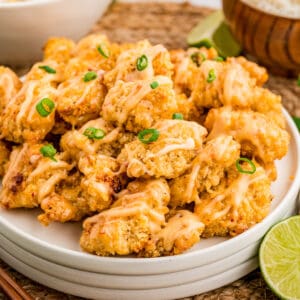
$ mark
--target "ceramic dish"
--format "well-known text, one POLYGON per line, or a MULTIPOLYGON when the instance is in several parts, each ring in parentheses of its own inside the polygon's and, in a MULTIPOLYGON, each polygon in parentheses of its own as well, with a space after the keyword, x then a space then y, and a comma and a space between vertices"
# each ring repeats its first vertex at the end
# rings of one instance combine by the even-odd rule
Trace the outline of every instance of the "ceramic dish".
POLYGON ((80 224, 53 224, 48 227, 43 227, 36 219, 37 211, 23 210, 1 210, 0 223, 0 233, 31 253, 52 262, 69 267, 91 272, 96 272, 108 274, 131 275, 142 275, 160 274, 180 271, 198 267, 218 261, 236 253, 259 240, 272 225, 284 217, 294 206, 300 183, 300 155, 299 134, 290 116, 284 111, 291 136, 291 142, 288 154, 282 160, 277 162, 278 179, 272 186, 272 191, 275 197, 272 203, 270 214, 260 223, 239 236, 229 239, 215 238, 203 240, 197 245, 182 255, 147 259, 143 258, 98 257, 81 251, 78 244, 81 228, 80 224))
MULTIPOLYGON (((72 277, 67 282, 66 280, 58 279, 57 276, 51 276, 36 269, 22 262, 1 248, 0 249, 0 256, 9 264, 14 268, 28 277, 45 285, 67 293, 82 297, 102 300, 130 300, 134 299, 153 300, 153 299, 160 300, 176 299, 177 298, 185 297, 205 292, 230 283, 235 280, 245 275, 253 270, 257 267, 257 258, 251 259, 227 271, 214 276, 208 277, 202 280, 180 285, 162 288, 152 289, 105 289, 72 282, 72 277)), ((192 274, 193 270, 189 273, 192 274)))

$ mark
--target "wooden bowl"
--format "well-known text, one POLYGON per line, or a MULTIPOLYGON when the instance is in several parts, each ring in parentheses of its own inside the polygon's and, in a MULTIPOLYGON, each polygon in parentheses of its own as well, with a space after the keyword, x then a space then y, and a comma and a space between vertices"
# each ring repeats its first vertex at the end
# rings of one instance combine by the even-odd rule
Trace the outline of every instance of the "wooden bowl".
POLYGON ((259 62, 267 67, 275 73, 291 76, 297 76, 300 72, 300 19, 283 17, 261 11, 244 3, 240 0, 223 0, 223 9, 225 17, 233 33, 246 52, 256 57, 259 62))

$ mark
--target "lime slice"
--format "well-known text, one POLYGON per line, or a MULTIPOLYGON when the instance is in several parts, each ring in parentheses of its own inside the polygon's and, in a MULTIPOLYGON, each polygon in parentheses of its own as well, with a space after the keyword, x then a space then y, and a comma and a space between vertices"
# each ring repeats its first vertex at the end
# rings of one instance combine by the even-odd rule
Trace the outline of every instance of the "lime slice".
POLYGON ((274 293, 278 295, 280 298, 292 300, 293 299, 300 299, 300 216, 299 215, 287 219, 273 226, 264 238, 259 250, 259 259, 261 271, 265 280, 274 293))
POLYGON ((293 117, 293 119, 299 131, 300 131, 300 118, 298 117, 293 117))
POLYGON ((224 22, 224 16, 222 10, 218 10, 207 17, 203 20, 195 27, 192 30, 188 35, 187 42, 190 46, 199 47, 203 46, 209 48, 214 46, 219 53, 222 57, 232 56, 236 56, 241 53, 241 48, 233 36, 228 26, 224 22))
POLYGON ((199 47, 203 45, 200 45, 203 40, 211 41, 214 32, 224 19, 224 16, 222 10, 217 10, 204 19, 195 27, 194 27, 188 35, 187 39, 187 43, 191 46, 199 47))

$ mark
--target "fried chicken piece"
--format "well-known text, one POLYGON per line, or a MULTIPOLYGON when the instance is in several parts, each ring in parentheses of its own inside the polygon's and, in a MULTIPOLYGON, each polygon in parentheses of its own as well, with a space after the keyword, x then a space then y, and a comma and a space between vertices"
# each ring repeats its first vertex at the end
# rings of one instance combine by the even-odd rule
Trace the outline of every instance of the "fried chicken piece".
MULTIPOLYGON (((44 139, 48 132, 50 132, 54 124, 55 116, 55 107, 48 116, 42 116, 38 111, 36 107, 41 100, 48 97, 55 105, 57 100, 56 97, 57 93, 55 88, 53 88, 49 82, 32 80, 34 81, 27 81, 15 97, 11 98, 3 112, 2 119, 1 137, 16 143, 21 143, 25 141, 32 142, 37 142, 44 139)), ((45 110, 47 110, 46 106, 45 110)))
POLYGON ((117 124, 117 126, 125 125, 126 130, 137 132, 143 129, 151 127, 158 119, 168 119, 172 117, 173 113, 177 112, 177 104, 175 94, 172 88, 172 81, 167 77, 161 76, 157 76, 148 80, 140 80, 133 82, 118 81, 114 87, 110 89, 104 101, 102 109, 102 115, 105 120, 113 122, 117 124), (155 89, 151 88, 152 82, 156 82, 159 85, 155 89))
MULTIPOLYGON (((205 229, 202 235, 204 237, 221 236, 225 236, 229 235, 234 236, 243 232, 257 223, 261 222, 268 214, 272 198, 270 190, 271 181, 263 168, 256 163, 256 170, 254 174, 240 174, 234 165, 229 171, 226 179, 211 192, 205 192, 200 195, 200 201, 195 204, 195 214, 197 214, 205 225, 205 229)), ((249 167, 247 163, 243 163, 242 167, 245 171, 249 167)))
POLYGON ((9 160, 10 151, 8 146, 5 142, 0 140, 0 177, 3 177, 5 173, 7 164, 9 160))
POLYGON ((83 224, 83 232, 80 240, 80 244, 83 249, 88 252, 103 256, 116 255, 126 255, 141 252, 148 242, 150 236, 159 232, 165 223, 165 215, 168 211, 167 205, 169 200, 169 188, 167 182, 163 179, 157 180, 146 180, 148 181, 139 180, 132 182, 128 185, 127 190, 122 191, 119 198, 111 207, 111 208, 85 220, 83 224))
POLYGON ((22 84, 17 75, 10 69, 6 67, 2 66, 0 66, 0 115, 4 109, 10 101, 13 97, 14 98, 22 86, 22 84))
POLYGON ((232 136, 235 140, 241 144, 241 152, 242 156, 251 157, 265 164, 271 163, 276 159, 280 159, 286 155, 288 148, 290 138, 288 132, 279 127, 275 122, 268 118, 263 114, 251 111, 233 111, 227 107, 216 109, 211 109, 205 122, 205 127, 209 130, 208 140, 211 140, 221 135, 227 135, 232 136))
POLYGON ((104 85, 102 83, 102 74, 100 71, 97 78, 93 80, 86 82, 82 76, 78 76, 68 80, 64 82, 59 86, 58 91, 58 102, 57 111, 62 118, 67 122, 75 126, 82 126, 86 122, 93 119, 98 118, 106 92, 104 85))
POLYGON ((119 56, 117 60, 116 65, 111 71, 107 72, 104 76, 104 82, 108 89, 112 88, 117 81, 120 80, 127 82, 130 82, 138 80, 149 80, 155 76, 161 75, 164 76, 171 77, 173 70, 173 66, 170 60, 170 56, 168 50, 161 45, 157 45, 153 46, 146 40, 137 43, 134 47, 122 52, 119 56), (139 60, 143 59, 142 68, 138 69, 139 60))
POLYGON ((122 190, 127 183, 127 179, 124 173, 116 159, 102 154, 95 154, 93 155, 83 155, 79 158, 78 167, 79 169, 84 175, 81 182, 81 186, 84 196, 87 200, 90 210, 99 212, 109 207, 113 200, 114 195, 122 190))
POLYGON ((220 184, 221 180, 225 177, 228 168, 235 164, 236 160, 240 157, 240 144, 233 140, 231 136, 222 135, 215 138, 206 143, 202 150, 200 150, 198 155, 193 161, 188 170, 185 174, 170 181, 171 199, 169 205, 172 207, 183 207, 186 203, 197 202, 199 199, 199 193, 206 191, 209 192, 220 184))
POLYGON ((25 81, 39 80, 48 82, 50 83, 56 88, 58 84, 62 82, 63 80, 63 73, 64 65, 60 64, 57 62, 53 60, 44 60, 46 61, 39 62, 33 65, 33 66, 30 71, 26 74, 25 81))
POLYGON ((182 49, 175 50, 171 50, 170 53, 171 61, 174 65, 174 71, 173 78, 175 91, 178 93, 184 93, 188 98, 191 94, 191 92, 195 83, 195 76, 197 76, 197 70, 200 65, 206 60, 214 60, 218 55, 217 51, 212 47, 208 49, 204 47, 199 48, 190 48, 186 51, 182 49))
POLYGON ((152 235, 144 250, 138 256, 153 257, 171 255, 176 255, 181 253, 187 250, 200 241, 200 236, 204 229, 204 225, 199 217, 195 214, 187 210, 179 210, 170 218, 169 218, 164 228, 156 234, 152 235))
POLYGON ((73 51, 75 47, 75 43, 71 40, 66 38, 57 37, 53 37, 49 39, 48 40, 45 45, 43 50, 44 52, 44 60, 51 60, 55 61, 60 64, 66 64, 72 56, 73 51))
POLYGON ((241 65, 249 74, 251 78, 255 79, 256 85, 258 86, 262 86, 268 79, 268 74, 266 68, 263 67, 258 65, 255 63, 248 60, 244 57, 240 56, 241 57, 233 57, 227 58, 227 61, 231 63, 237 63, 241 65))
POLYGON ((34 145, 25 143, 21 146, 16 147, 11 153, 7 171, 2 182, 2 189, 0 197, 0 201, 1 205, 7 208, 21 208, 19 207, 31 208, 39 206, 43 199, 49 195, 54 191, 57 184, 68 177, 68 172, 75 166, 65 161, 65 154, 61 153, 55 156, 56 162, 47 157, 43 157, 39 150, 45 145, 43 144, 34 144, 34 145))
POLYGON ((164 177, 168 179, 177 177, 185 172, 188 168, 190 163, 195 157, 202 146, 203 139, 207 132, 205 128, 194 122, 179 120, 161 120, 153 128, 159 132, 159 136, 157 140, 151 143, 146 144, 137 139, 130 143, 126 144, 118 158, 119 162, 127 167, 127 175, 130 177, 157 177, 155 178, 164 177))
POLYGON ((85 216, 90 214, 90 209, 87 200, 83 197, 83 193, 80 186, 81 177, 78 171, 76 173, 64 179, 56 185, 52 193, 47 196, 43 198, 40 204, 41 208, 44 212, 38 216, 38 220, 44 225, 47 225, 51 222, 55 221, 63 223, 70 221, 79 221, 85 216))

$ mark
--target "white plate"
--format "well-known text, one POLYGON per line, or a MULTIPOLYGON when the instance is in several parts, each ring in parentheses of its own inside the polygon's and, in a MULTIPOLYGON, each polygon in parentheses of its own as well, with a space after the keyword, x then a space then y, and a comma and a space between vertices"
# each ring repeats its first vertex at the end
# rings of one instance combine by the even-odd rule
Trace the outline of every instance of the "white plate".
POLYGON ((21 273, 32 279, 57 290, 70 294, 82 297, 102 300, 135 300, 139 299, 148 300, 165 300, 186 297, 205 292, 230 283, 245 275, 253 270, 257 267, 257 258, 251 259, 223 273, 202 280, 180 285, 170 287, 155 289, 133 290, 135 289, 106 289, 88 286, 72 282, 72 277, 69 281, 59 279, 55 276, 48 275, 20 261, 4 250, 0 248, 0 256, 10 265, 21 273))
POLYGON ((278 173, 278 179, 272 186, 272 191, 275 197, 272 203, 270 214, 261 222, 239 236, 229 239, 215 238, 203 240, 192 249, 181 255, 147 259, 139 258, 99 257, 81 251, 78 242, 80 235, 80 224, 52 224, 48 227, 42 227, 36 219, 37 211, 25 210, 0 210, 0 233, 28 251, 49 261, 69 267, 92 272, 123 275, 146 275, 176 272, 202 266, 225 258, 258 241, 272 225, 284 217, 294 207, 296 198, 300 185, 300 155, 299 134, 293 121, 286 111, 284 111, 291 137, 291 142, 288 154, 280 161, 276 162, 278 173))

